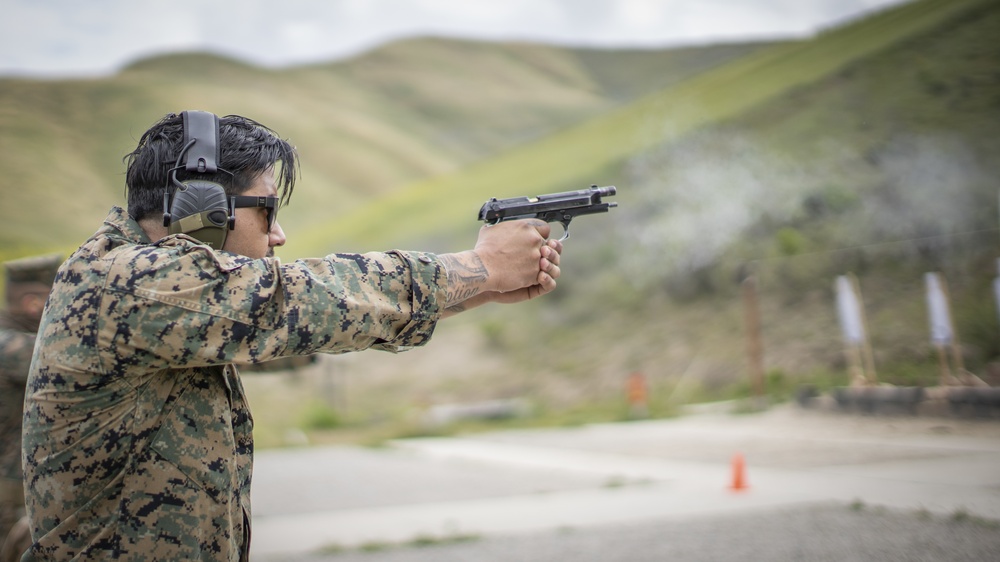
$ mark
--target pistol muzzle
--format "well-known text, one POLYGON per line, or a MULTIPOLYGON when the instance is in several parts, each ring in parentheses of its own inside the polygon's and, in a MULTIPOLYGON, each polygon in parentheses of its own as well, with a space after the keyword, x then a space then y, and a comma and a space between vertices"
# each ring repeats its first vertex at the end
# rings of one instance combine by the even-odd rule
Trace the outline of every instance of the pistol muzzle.
POLYGON ((614 186, 599 187, 596 185, 592 185, 592 190, 597 192, 596 193, 599 197, 607 196, 612 196, 616 194, 616 187, 614 186))

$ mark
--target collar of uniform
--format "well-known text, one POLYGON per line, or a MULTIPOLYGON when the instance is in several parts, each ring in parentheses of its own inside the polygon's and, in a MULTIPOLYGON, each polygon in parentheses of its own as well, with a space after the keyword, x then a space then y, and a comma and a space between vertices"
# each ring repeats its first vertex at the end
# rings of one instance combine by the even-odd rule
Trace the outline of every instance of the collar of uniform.
POLYGON ((148 236, 135 220, 130 217, 124 209, 118 206, 114 206, 104 221, 106 225, 110 226, 119 231, 129 240, 134 243, 141 244, 149 244, 152 242, 148 236))

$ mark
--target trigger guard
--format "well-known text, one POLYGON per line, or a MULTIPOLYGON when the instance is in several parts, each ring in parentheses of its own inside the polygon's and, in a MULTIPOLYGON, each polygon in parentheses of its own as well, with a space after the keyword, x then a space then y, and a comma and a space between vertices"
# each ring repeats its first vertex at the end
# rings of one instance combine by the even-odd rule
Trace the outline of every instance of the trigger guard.
POLYGON ((560 221, 564 231, 562 237, 557 240, 561 242, 570 237, 569 226, 571 221, 560 221))

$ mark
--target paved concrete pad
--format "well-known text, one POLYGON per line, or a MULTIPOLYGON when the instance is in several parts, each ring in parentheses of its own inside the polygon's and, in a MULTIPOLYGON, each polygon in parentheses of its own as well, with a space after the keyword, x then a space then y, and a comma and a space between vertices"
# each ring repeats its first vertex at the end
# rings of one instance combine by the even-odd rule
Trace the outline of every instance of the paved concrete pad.
POLYGON ((792 506, 853 502, 941 514, 965 513, 1000 520, 1000 423, 946 419, 858 417, 800 410, 790 405, 755 415, 700 415, 680 419, 486 434, 473 437, 400 440, 387 450, 327 448, 259 453, 254 482, 254 556, 261 559, 280 553, 308 552, 327 545, 350 547, 372 542, 405 542, 421 536, 492 535, 565 528, 581 528, 639 521, 767 511, 792 506), (747 490, 731 491, 735 453, 744 455, 747 490))

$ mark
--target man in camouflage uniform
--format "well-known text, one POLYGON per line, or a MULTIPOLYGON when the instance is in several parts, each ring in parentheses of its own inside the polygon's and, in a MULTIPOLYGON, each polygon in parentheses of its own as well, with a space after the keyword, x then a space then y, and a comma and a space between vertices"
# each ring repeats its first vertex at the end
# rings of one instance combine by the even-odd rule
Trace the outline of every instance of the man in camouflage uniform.
POLYGON ((24 516, 24 501, 21 464, 21 439, 22 411, 27 377, 40 318, 57 269, 62 260, 61 256, 49 255, 9 261, 4 264, 6 308, 0 311, 0 562, 5 562, 11 556, 24 550, 17 538, 22 535, 14 533, 9 542, 4 542, 17 521, 24 516))
MULTIPOLYGON (((486 302, 516 303, 554 290, 559 273, 560 242, 547 240, 548 226, 538 221, 512 221, 481 229, 475 249, 452 254, 393 251, 386 253, 336 254, 284 264, 271 255, 285 241, 284 233, 267 208, 237 208, 235 226, 218 252, 185 234, 168 235, 161 218, 168 174, 183 147, 181 117, 170 114, 147 131, 127 158, 128 211, 113 207, 100 229, 60 267, 40 328, 25 404, 24 448, 25 490, 33 544, 23 560, 247 560, 250 540, 250 489, 253 447, 252 418, 234 363, 258 362, 288 356, 373 349, 400 351, 426 343, 439 319, 486 302)), ((229 171, 209 178, 224 185, 227 193, 289 200, 297 170, 295 150, 266 127, 240 116, 221 118, 219 167, 229 171)))

